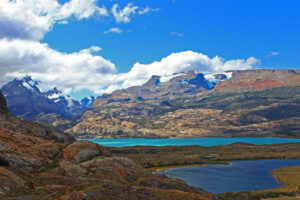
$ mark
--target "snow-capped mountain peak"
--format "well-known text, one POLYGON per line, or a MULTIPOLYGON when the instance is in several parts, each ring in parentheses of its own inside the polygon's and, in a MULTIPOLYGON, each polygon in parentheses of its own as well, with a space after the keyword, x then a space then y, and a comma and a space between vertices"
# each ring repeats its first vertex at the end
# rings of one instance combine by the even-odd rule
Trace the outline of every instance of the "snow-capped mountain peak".
POLYGON ((20 81, 20 84, 26 88, 34 92, 41 93, 41 91, 39 87, 38 86, 40 83, 40 81, 34 80, 29 76, 27 76, 23 78, 20 80, 16 79, 13 81, 20 81))

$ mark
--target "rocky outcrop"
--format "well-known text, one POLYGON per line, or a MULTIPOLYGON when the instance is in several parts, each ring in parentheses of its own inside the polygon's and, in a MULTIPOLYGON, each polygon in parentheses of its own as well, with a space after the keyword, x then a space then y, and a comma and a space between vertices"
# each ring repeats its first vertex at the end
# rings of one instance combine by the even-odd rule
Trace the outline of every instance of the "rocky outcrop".
POLYGON ((224 74, 206 75, 191 72, 183 74, 176 74, 169 80, 164 83, 162 77, 154 76, 144 85, 114 92, 109 95, 105 95, 96 99, 91 109, 84 113, 81 122, 67 131, 77 137, 88 138, 111 138, 144 137, 152 138, 157 137, 174 137, 178 138, 197 137, 242 137, 246 136, 259 137, 300 137, 300 106, 299 102, 300 96, 300 70, 264 70, 231 71, 224 74))
POLYGON ((5 100, 0 92, 1 111, 0 116, 1 120, 0 127, 0 199, 27 199, 31 200, 52 199, 67 199, 71 200, 96 199, 201 199, 206 200, 215 199, 213 195, 199 188, 195 188, 188 185, 184 182, 177 179, 173 179, 160 175, 154 175, 129 159, 121 157, 111 157, 110 152, 106 148, 94 143, 86 141, 76 141, 71 137, 55 129, 18 119, 9 113, 5 107, 5 100))
POLYGON ((63 151, 63 160, 67 161, 72 162, 80 163, 85 161, 90 160, 95 157, 101 156, 106 157, 110 155, 110 153, 103 147, 94 143, 93 143, 86 141, 77 141, 66 147, 63 151))

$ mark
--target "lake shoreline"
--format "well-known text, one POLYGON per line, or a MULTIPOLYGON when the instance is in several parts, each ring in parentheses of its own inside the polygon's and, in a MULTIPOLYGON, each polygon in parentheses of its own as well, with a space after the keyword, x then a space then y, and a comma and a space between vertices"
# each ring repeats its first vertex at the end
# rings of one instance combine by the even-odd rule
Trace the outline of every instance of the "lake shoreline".
POLYGON ((146 169, 152 172, 163 172, 168 170, 177 168, 192 167, 206 166, 209 165, 222 164, 226 165, 224 164, 228 164, 229 166, 229 163, 213 163, 209 164, 198 164, 182 165, 174 165, 162 167, 158 167, 148 168, 146 169))
POLYGON ((277 159, 269 159, 267 160, 233 161, 229 163, 233 165, 227 167, 223 164, 201 165, 187 166, 175 167, 175 170, 168 171, 166 167, 161 170, 154 173, 156 173, 165 175, 169 177, 178 178, 186 182, 191 186, 203 188, 215 194, 223 194, 228 192, 233 193, 253 192, 257 193, 278 191, 282 192, 280 189, 286 190, 287 185, 289 185, 289 192, 297 191, 298 187, 292 185, 292 187, 288 181, 283 181, 281 177, 287 177, 280 174, 278 176, 278 172, 282 172, 283 168, 300 167, 300 159, 289 160, 277 159), (217 178, 219 181, 223 180, 222 185, 231 185, 227 189, 216 186, 214 181, 216 177, 222 177, 221 179, 217 178), (231 178, 233 174, 240 174, 240 180, 233 179, 231 178), (256 184, 253 184, 253 180, 257 182, 256 184), (250 180, 251 184, 248 184, 250 180))

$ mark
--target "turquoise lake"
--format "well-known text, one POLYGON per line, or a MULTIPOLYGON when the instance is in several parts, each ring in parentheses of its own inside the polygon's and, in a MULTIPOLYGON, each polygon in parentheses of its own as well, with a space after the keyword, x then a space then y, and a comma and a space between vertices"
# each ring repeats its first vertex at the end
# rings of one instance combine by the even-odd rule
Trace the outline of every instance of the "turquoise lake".
POLYGON ((87 139, 90 141, 99 144, 110 147, 118 147, 135 146, 139 145, 144 146, 185 146, 194 145, 207 146, 226 145, 238 142, 253 144, 257 145, 272 144, 286 143, 295 142, 300 142, 300 139, 278 138, 248 138, 199 138, 177 139, 153 139, 139 138, 117 139, 87 139))
POLYGON ((167 170, 163 172, 155 172, 170 177, 178 178, 185 181, 190 185, 202 188, 207 191, 217 194, 219 193, 236 192, 240 192, 258 190, 269 189, 278 187, 283 186, 276 181, 270 172, 275 169, 290 166, 300 165, 300 160, 299 159, 295 160, 262 160, 240 161, 236 161, 230 162, 230 165, 208 165, 204 166, 192 167, 176 168, 167 170))

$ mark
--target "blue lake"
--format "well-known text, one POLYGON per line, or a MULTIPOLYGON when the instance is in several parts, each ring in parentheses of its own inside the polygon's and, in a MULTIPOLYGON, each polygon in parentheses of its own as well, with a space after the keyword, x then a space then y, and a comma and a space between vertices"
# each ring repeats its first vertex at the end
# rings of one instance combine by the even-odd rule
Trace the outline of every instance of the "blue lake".
POLYGON ((211 165, 195 167, 189 167, 170 169, 163 172, 157 172, 157 173, 166 175, 170 177, 174 177, 183 180, 189 184, 193 186, 200 187, 208 191, 216 194, 220 193, 233 192, 239 192, 257 190, 267 189, 279 187, 282 185, 276 181, 270 172, 274 169, 289 166, 300 165, 300 160, 254 160, 252 161, 238 161, 230 162, 230 165, 211 165))
POLYGON ((285 143, 294 142, 300 142, 300 139, 277 138, 250 138, 245 137, 243 138, 199 138, 177 139, 153 139, 139 138, 117 139, 88 139, 89 141, 103 145, 104 146, 115 147, 138 146, 136 145, 149 146, 183 146, 194 145, 209 146, 222 145, 226 145, 238 142, 240 142, 258 145, 271 144, 285 143))

